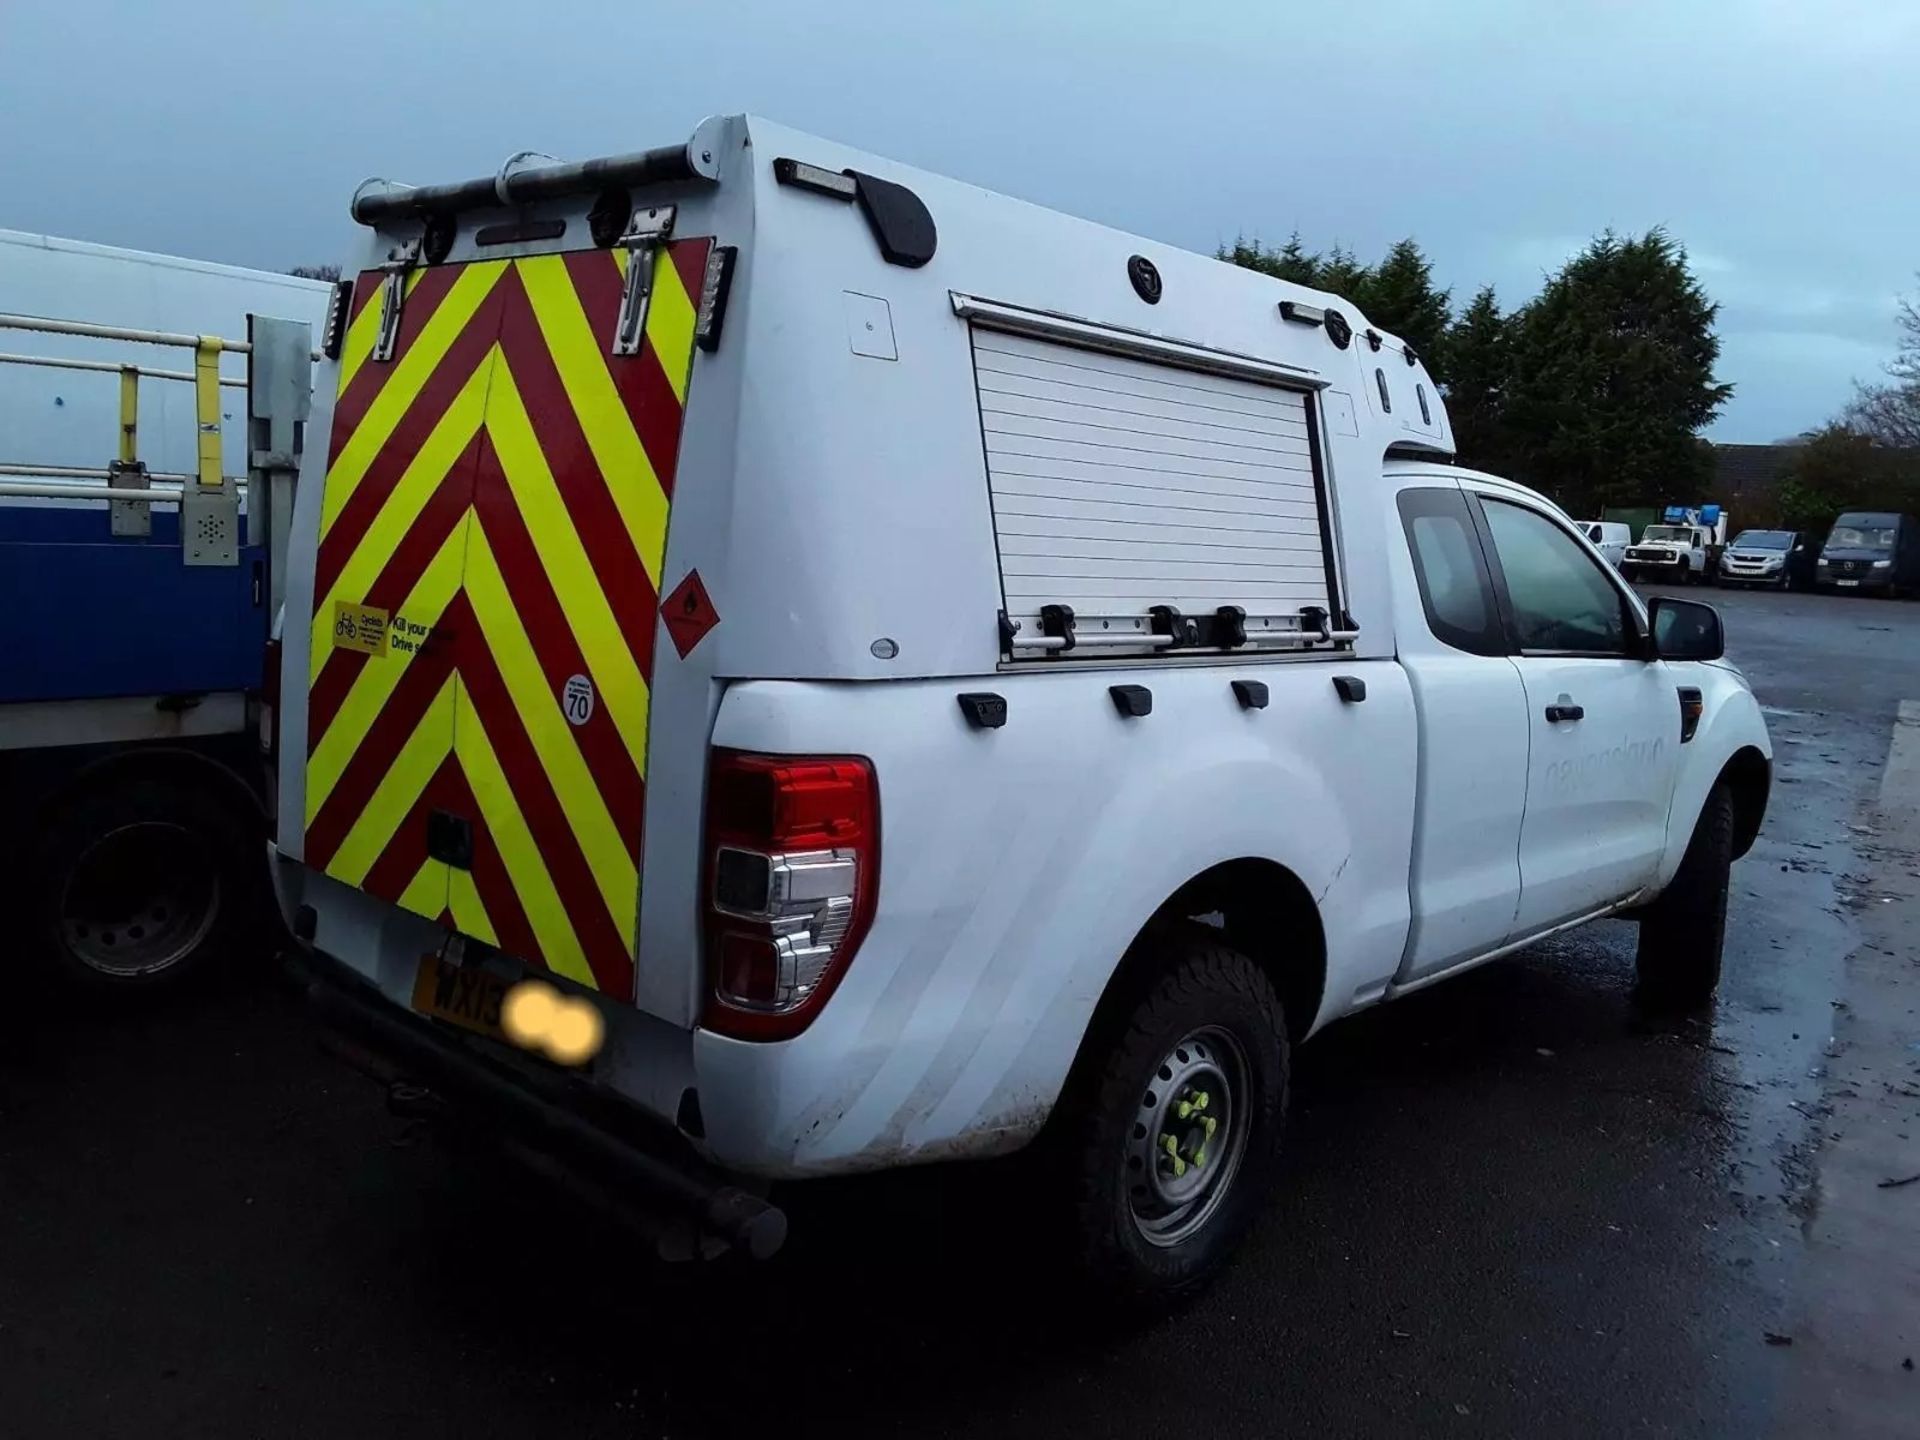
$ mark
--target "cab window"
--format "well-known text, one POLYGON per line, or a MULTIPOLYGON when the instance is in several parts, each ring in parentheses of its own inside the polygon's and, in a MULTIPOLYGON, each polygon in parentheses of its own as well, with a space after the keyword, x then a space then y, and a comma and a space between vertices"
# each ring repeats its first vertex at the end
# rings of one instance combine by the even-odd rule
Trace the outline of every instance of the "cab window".
POLYGON ((1436 639, 1454 648, 1478 655, 1505 655, 1509 647, 1499 619, 1497 602, 1467 501, 1457 488, 1408 489, 1399 495, 1398 504, 1429 629, 1436 639))
POLYGON ((1625 598, 1591 557, 1569 534, 1539 512, 1490 497, 1482 497, 1482 507, 1498 565, 1503 573, 1517 645, 1521 651, 1614 655, 1628 655, 1630 633, 1625 598))

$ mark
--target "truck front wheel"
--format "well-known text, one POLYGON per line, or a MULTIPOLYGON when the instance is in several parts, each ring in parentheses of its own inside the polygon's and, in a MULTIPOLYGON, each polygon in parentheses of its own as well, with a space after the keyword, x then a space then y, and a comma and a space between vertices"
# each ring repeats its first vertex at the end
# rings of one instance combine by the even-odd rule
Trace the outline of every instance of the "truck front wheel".
POLYGON ((255 856, 243 821, 203 777, 163 773, 120 777, 95 783, 64 802, 39 842, 30 901, 38 908, 42 948, 54 966, 68 980, 103 991, 144 992, 178 983, 240 947, 259 899, 247 866, 255 856))
POLYGON ((1717 783, 1709 795, 1676 876, 1663 893, 1642 913, 1636 965, 1639 997, 1652 1008, 1680 1010, 1698 1009, 1709 1002, 1720 982, 1735 819, 1731 793, 1724 783, 1717 783))
POLYGON ((1266 1201, 1276 1169, 1287 1106, 1290 1045, 1279 998, 1262 968, 1201 925, 1184 923, 1148 933, 1129 971, 1152 976, 1138 990, 1133 1004, 1084 1057, 1060 1136, 1077 1267, 1093 1287, 1128 1309, 1154 1309, 1177 1303, 1200 1288, 1249 1231, 1266 1201))

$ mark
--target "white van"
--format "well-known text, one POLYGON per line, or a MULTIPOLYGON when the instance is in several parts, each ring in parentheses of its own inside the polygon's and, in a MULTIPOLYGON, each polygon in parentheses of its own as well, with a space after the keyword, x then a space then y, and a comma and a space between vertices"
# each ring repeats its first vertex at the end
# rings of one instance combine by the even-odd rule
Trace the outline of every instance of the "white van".
POLYGON ((1621 564, 1627 547, 1632 543, 1631 528, 1623 522, 1607 521, 1578 521, 1581 530, 1607 561, 1617 569, 1621 564))

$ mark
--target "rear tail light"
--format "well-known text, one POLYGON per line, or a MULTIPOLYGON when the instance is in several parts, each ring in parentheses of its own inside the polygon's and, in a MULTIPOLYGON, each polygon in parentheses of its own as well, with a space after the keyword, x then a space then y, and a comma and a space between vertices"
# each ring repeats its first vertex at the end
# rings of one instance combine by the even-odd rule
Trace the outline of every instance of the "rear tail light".
POLYGON ((711 1029, 740 1039, 782 1039, 798 1034, 813 1020, 847 968, 872 919, 879 863, 877 788, 871 764, 863 758, 766 756, 716 749, 709 778, 706 824, 707 946, 710 988, 704 1024, 711 1029))

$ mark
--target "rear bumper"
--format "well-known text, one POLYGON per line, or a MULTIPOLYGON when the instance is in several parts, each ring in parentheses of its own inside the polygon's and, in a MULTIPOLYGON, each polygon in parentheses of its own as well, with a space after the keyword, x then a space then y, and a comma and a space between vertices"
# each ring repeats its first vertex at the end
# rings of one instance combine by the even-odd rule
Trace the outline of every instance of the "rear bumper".
POLYGON ((318 951, 304 951, 290 962, 323 1026, 346 1042, 371 1073, 426 1088, 485 1129, 487 1137, 536 1161, 540 1167, 613 1206, 642 1229, 663 1239, 676 1230, 736 1247, 759 1259, 773 1254, 784 1241, 787 1225, 783 1213, 702 1161, 679 1134, 589 1091, 567 1075, 495 1062, 448 1031, 395 1005, 379 988, 350 967, 318 951))

